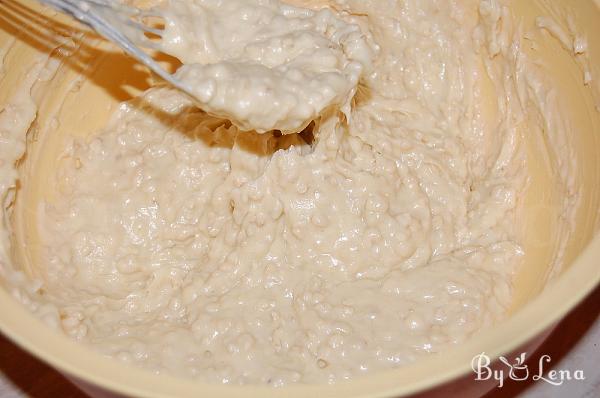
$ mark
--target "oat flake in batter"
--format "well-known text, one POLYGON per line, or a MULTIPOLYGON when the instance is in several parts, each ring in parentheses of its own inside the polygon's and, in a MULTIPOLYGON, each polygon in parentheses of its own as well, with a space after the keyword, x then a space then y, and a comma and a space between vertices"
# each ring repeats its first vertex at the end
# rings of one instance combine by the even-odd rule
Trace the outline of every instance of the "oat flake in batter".
MULTIPOLYGON (((511 278, 522 254, 515 232, 515 207, 525 176, 516 127, 520 115, 514 82, 502 78, 516 69, 518 51, 513 51, 510 32, 512 22, 509 11, 495 0, 293 1, 314 10, 325 9, 360 30, 365 43, 372 42, 372 64, 365 67, 347 116, 337 108, 326 111, 302 134, 242 132, 228 121, 206 115, 175 89, 155 87, 136 100, 123 104, 107 126, 88 140, 72 139, 55 174, 59 197, 44 204, 39 221, 46 264, 44 280, 45 297, 57 306, 64 332, 118 359, 154 370, 221 383, 258 383, 279 386, 290 383, 331 383, 381 369, 401 366, 464 341, 475 332, 502 318, 511 300, 511 278)), ((190 11, 208 2, 193 0, 190 11)), ((252 13, 252 1, 243 1, 252 13)), ((178 33, 186 41, 187 29, 178 33)))

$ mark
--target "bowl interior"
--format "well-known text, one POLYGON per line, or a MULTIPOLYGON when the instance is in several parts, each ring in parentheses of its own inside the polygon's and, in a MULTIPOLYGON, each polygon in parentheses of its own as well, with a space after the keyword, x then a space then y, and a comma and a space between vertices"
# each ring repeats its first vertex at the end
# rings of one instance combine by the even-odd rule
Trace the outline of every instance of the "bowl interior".
MULTIPOLYGON (((580 60, 546 32, 533 28, 538 15, 570 15, 578 32, 587 36, 589 65, 595 77, 600 78, 600 40, 600 12, 595 3, 586 0, 558 1, 516 1, 511 1, 511 9, 521 19, 525 31, 531 32, 535 46, 524 45, 523 52, 538 60, 555 87, 562 113, 568 115, 561 125, 548 126, 534 110, 527 116, 537 128, 521 132, 525 140, 530 181, 519 209, 525 253, 524 263, 515 279, 513 317, 499 327, 495 334, 489 332, 463 347, 465 356, 445 354, 429 363, 376 376, 389 383, 407 377, 407 381, 393 390, 402 393, 438 383, 453 372, 465 371, 464 358, 483 345, 488 352, 518 345, 560 317, 566 308, 551 304, 551 297, 571 306, 597 283, 600 276, 588 259, 579 256, 593 239, 599 221, 600 195, 600 159, 597 155, 600 128, 600 86, 596 80, 584 86, 580 60), (536 325, 518 323, 518 314, 534 310, 541 321, 536 325), (577 281, 588 281, 577 286, 565 286, 568 274, 577 281), (449 371, 436 374, 431 372, 432 365, 449 371), (573 219, 565 213, 575 203, 573 219), (564 162, 564 148, 573 162, 564 162)), ((36 224, 39 202, 54 200, 54 187, 49 182, 66 139, 72 135, 87 136, 100 129, 118 104, 152 85, 152 76, 130 59, 103 41, 57 14, 48 18, 36 3, 27 0, 19 2, 7 1, 0 4, 0 55, 5 59, 0 73, 0 108, 16 95, 28 72, 48 53, 52 54, 44 79, 35 83, 30 94, 38 106, 37 117, 27 136, 27 156, 20 161, 21 177, 12 219, 15 242, 26 243, 13 245, 15 264, 27 273, 35 275, 40 263, 36 248, 39 240, 36 224), (82 41, 71 41, 65 34, 55 34, 65 30, 86 36, 82 41)), ((183 394, 197 389, 197 385, 160 376, 162 388, 145 376, 127 378, 125 388, 108 363, 98 360, 97 365, 84 366, 76 356, 62 354, 45 344, 48 338, 57 342, 55 347, 95 355, 41 326, 35 335, 24 328, 37 322, 5 293, 11 289, 8 282, 2 280, 4 287, 0 300, 3 309, 0 320, 3 331, 39 356, 83 378, 144 395, 155 395, 161 391, 179 391, 183 394)), ((339 387, 333 394, 356 393, 362 389, 339 387)), ((114 366, 129 375, 142 375, 141 371, 114 366)), ((367 378, 356 382, 367 388, 373 383, 367 378)), ((592 244, 590 250, 600 254, 600 245, 592 244)), ((164 57, 165 66, 173 61, 164 57)))

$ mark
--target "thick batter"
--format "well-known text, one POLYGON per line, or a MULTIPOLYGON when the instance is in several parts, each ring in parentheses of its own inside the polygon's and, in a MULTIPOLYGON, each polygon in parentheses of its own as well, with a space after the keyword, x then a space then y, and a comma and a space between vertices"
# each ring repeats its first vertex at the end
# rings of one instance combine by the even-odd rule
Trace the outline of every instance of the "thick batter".
POLYGON ((276 129, 284 133, 299 132, 322 113, 341 107, 349 117, 350 104, 362 72, 370 67, 376 47, 369 42, 357 25, 343 21, 326 7, 317 11, 295 7, 273 0, 204 0, 172 2, 158 11, 165 18, 165 29, 160 47, 167 53, 176 57, 185 64, 177 73, 195 95, 202 109, 214 115, 225 117, 243 130, 252 130, 260 133, 276 129))
POLYGON ((211 88, 225 83, 225 93, 206 114, 174 88, 157 87, 120 107, 108 125, 88 140, 72 138, 53 177, 59 196, 40 205, 38 222, 42 242, 44 299, 53 305, 42 312, 68 334, 115 358, 154 370, 221 383, 258 383, 279 386, 291 383, 331 383, 381 369, 401 366, 459 343, 503 317, 510 304, 512 278, 521 256, 515 211, 527 177, 517 126, 523 121, 520 101, 528 90, 542 90, 541 85, 524 83, 524 62, 512 37, 515 27, 509 10, 496 0, 372 0, 296 1, 293 14, 295 24, 273 24, 286 7, 275 1, 236 0, 235 12, 222 12, 230 1, 190 0, 167 13, 166 49, 188 64, 180 73, 183 78, 206 80, 206 74, 192 76, 187 71, 214 72, 211 88), (302 56, 320 56, 311 43, 324 37, 335 44, 324 48, 340 57, 302 75, 302 56), (316 103, 309 98, 316 91, 290 91, 282 70, 291 70, 297 89, 326 87, 313 82, 331 82, 339 97, 323 96, 316 103), (199 42, 192 29, 176 28, 213 16, 218 33, 199 42), (239 98, 252 109, 233 122, 214 116, 239 109, 239 98), (267 96, 253 92, 254 73, 267 75, 267 96), (261 7, 266 8, 268 45, 260 40, 261 7), (290 98, 285 107, 269 107, 264 98, 290 98), (239 81, 219 80, 231 65, 239 81), (281 134, 298 126, 305 127, 301 134, 281 134), (321 81, 327 67, 335 74, 321 81))

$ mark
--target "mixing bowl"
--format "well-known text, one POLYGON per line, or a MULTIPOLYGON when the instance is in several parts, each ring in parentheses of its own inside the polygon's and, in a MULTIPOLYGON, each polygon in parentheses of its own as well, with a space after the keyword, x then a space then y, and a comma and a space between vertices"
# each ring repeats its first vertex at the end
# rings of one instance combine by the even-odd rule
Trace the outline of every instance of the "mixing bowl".
MULTIPOLYGON (((576 167, 567 170, 575 188, 568 192, 558 181, 565 165, 542 148, 552 144, 544 129, 523 132, 527 148, 530 181, 520 209, 525 255, 524 263, 515 279, 514 305, 505 321, 476 335, 466 343, 408 366, 333 385, 300 385, 277 389, 255 386, 220 386, 161 375, 130 367, 105 357, 47 327, 13 298, 11 284, 0 272, 0 330, 20 346, 69 376, 85 389, 99 396, 108 392, 141 397, 255 396, 318 397, 368 397, 403 396, 427 391, 448 393, 448 383, 465 394, 478 394, 490 386, 473 380, 471 361, 475 355, 484 352, 491 357, 526 350, 531 353, 551 328, 595 287, 600 279, 600 239, 593 238, 600 220, 600 117, 600 86, 597 79, 584 86, 581 61, 558 40, 535 26, 536 17, 551 12, 559 16, 569 15, 577 31, 588 38, 587 56, 593 78, 600 79, 600 7, 592 0, 513 1, 510 8, 522 22, 524 31, 532 32, 536 46, 524 46, 523 51, 540 59, 562 100, 570 131, 571 158, 576 167), (578 199, 574 221, 564 216, 562 204, 568 194, 578 199)), ((0 4, 0 58, 4 60, 0 72, 0 110, 13 97, 29 72, 39 64, 40 54, 50 55, 41 78, 35 83, 30 94, 38 106, 37 116, 29 131, 27 156, 19 162, 23 177, 18 185, 16 205, 11 220, 15 234, 13 241, 22 243, 11 247, 15 266, 27 272, 36 264, 35 206, 45 194, 50 174, 65 136, 74 132, 86 136, 101 128, 118 103, 132 97, 152 84, 152 77, 141 67, 110 45, 61 15, 55 15, 31 1, 3 0, 0 4)), ((161 57, 166 66, 174 62, 167 57, 161 57)))

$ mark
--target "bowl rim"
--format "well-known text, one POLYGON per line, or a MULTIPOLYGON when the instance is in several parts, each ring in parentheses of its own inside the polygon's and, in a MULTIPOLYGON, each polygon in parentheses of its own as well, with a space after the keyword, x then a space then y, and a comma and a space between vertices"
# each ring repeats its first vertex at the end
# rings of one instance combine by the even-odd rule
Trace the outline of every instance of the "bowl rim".
POLYGON ((5 289, 0 289, 0 329, 9 339, 38 358, 67 375, 112 392, 131 396, 152 398, 179 397, 196 397, 200 394, 215 397, 236 397, 242 394, 270 398, 283 397, 298 398, 316 394, 322 397, 385 397, 409 395, 437 387, 450 380, 464 376, 471 372, 471 361, 474 355, 484 352, 491 358, 513 351, 542 333, 560 320, 600 284, 600 236, 596 236, 584 249, 571 265, 539 294, 505 321, 476 335, 465 343, 401 368, 384 371, 331 385, 294 385, 278 388, 254 385, 234 386, 207 383, 168 375, 157 375, 147 370, 130 366, 105 356, 57 331, 50 328, 19 303, 5 289))

